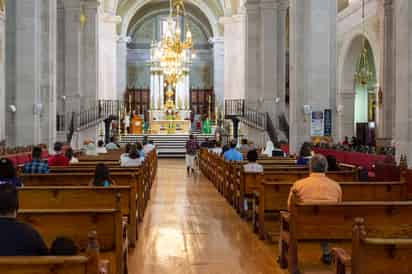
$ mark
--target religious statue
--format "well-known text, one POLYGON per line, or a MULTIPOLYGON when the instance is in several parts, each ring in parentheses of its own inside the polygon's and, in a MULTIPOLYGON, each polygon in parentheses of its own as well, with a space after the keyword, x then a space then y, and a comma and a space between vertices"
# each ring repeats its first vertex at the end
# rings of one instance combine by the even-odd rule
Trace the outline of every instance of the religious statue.
POLYGON ((126 134, 129 133, 130 123, 130 117, 129 113, 126 112, 124 116, 123 125, 124 123, 124 129, 126 134))

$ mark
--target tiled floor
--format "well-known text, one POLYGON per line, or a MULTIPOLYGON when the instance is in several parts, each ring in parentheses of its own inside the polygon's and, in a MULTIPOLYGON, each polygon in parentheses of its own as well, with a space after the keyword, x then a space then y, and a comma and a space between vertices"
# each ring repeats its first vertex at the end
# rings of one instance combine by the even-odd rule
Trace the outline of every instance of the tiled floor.
POLYGON ((278 267, 275 261, 276 255, 276 245, 271 245, 262 241, 253 233, 249 224, 242 220, 207 180, 202 175, 187 178, 183 160, 160 160, 157 181, 154 185, 150 203, 140 230, 138 245, 130 254, 129 261, 129 274, 164 274, 168 273, 191 274, 267 274, 287 273, 278 267))

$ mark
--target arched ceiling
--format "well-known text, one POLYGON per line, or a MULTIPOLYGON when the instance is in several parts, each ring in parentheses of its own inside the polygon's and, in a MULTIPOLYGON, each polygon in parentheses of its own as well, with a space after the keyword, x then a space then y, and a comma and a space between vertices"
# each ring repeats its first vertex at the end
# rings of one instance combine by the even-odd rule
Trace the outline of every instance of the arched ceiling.
MULTIPOLYGON (((213 32, 213 36, 218 36, 222 34, 222 28, 219 23, 219 18, 225 15, 231 14, 233 12, 232 5, 238 3, 240 0, 183 0, 188 4, 190 4, 198 8, 204 15, 208 20, 213 32)), ((118 31, 120 35, 127 35, 127 32, 134 19, 136 14, 142 8, 148 4, 160 4, 164 3, 168 4, 170 0, 103 0, 103 1, 117 4, 117 15, 122 16, 122 22, 120 27, 118 31)))

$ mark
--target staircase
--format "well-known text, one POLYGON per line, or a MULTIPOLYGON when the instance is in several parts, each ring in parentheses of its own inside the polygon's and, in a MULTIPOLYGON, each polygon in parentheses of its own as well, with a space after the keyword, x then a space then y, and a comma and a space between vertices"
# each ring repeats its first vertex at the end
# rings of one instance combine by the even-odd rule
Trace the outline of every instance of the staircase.
MULTIPOLYGON (((159 158, 185 158, 185 145, 189 138, 189 134, 179 134, 157 135, 142 135, 132 135, 122 136, 120 140, 121 144, 133 143, 138 142, 142 142, 144 137, 147 136, 148 140, 152 140, 157 148, 159 158)), ((212 139, 214 135, 200 134, 194 134, 194 135, 199 143, 203 142, 207 138, 212 139)))
POLYGON ((278 143, 278 134, 273 122, 268 112, 261 112, 248 107, 247 102, 243 99, 238 99, 234 100, 225 100, 225 119, 231 119, 236 126, 236 121, 240 121, 244 123, 250 127, 260 130, 266 131, 269 137, 273 143, 278 143))

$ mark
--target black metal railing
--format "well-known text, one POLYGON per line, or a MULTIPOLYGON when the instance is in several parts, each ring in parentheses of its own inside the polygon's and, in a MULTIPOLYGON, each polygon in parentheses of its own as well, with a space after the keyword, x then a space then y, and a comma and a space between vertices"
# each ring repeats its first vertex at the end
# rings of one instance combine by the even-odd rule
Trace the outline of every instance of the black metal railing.
POLYGON ((225 117, 243 117, 245 113, 245 100, 243 99, 234 99, 232 100, 225 100, 225 117))
POLYGON ((254 127, 262 130, 266 130, 267 118, 266 114, 262 112, 257 111, 247 107, 245 107, 245 111, 243 117, 242 117, 245 122, 250 125, 254 127))
POLYGON ((269 114, 270 113, 266 113, 266 130, 268 134, 270 139, 273 143, 277 144, 279 140, 277 131, 271 118, 269 114))

